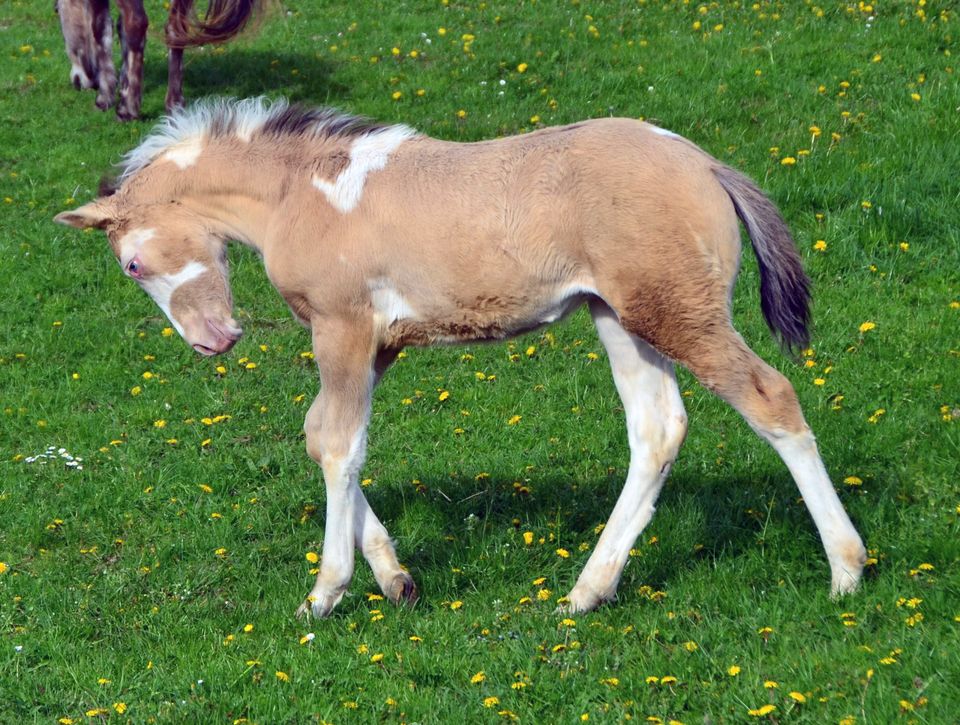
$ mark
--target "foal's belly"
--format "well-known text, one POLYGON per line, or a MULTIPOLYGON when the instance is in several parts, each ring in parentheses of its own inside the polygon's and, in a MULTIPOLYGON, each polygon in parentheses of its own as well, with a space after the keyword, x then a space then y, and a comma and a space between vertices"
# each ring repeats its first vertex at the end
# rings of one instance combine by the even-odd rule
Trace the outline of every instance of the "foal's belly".
POLYGON ((597 292, 587 285, 571 284, 544 293, 527 295, 508 294, 502 295, 487 295, 459 300, 419 316, 411 307, 409 315, 391 321, 387 327, 387 345, 394 347, 504 340, 531 331, 565 317, 597 292))

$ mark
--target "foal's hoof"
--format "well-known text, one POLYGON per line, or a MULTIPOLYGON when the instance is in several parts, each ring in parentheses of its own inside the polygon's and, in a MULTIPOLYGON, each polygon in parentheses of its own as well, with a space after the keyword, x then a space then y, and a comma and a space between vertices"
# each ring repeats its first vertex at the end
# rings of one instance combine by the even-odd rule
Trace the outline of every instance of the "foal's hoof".
POLYGON ((566 602, 558 607, 558 612, 569 614, 590 612, 606 602, 611 601, 615 598, 615 594, 610 596, 602 596, 589 588, 578 584, 565 598, 566 602))
POLYGON ((344 591, 338 593, 324 594, 311 593, 298 609, 295 615, 299 618, 308 618, 311 616, 321 619, 329 616, 343 597, 344 591))
POLYGON ((419 598, 419 594, 415 583, 410 575, 405 572, 402 572, 394 577, 385 594, 390 601, 397 605, 401 605, 405 604, 412 605, 416 603, 419 598))

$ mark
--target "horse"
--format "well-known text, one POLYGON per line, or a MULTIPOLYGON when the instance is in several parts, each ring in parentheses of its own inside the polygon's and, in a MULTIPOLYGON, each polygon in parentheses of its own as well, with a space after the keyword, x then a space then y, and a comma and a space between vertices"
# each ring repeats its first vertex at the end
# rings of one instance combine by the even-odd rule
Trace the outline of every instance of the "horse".
POLYGON ((204 356, 227 352, 243 334, 233 315, 225 248, 234 239, 259 251, 269 279, 310 334, 321 385, 304 422, 307 454, 321 466, 326 492, 325 530, 319 574, 298 614, 325 617, 333 611, 350 584, 359 547, 385 596, 395 603, 414 602, 419 592, 357 481, 365 458, 373 390, 403 347, 504 340, 557 320, 587 304, 625 410, 630 458, 625 484, 601 535, 563 606, 572 612, 588 611, 613 598, 631 548, 653 514, 656 500, 686 434, 687 417, 675 375, 675 363, 685 366, 710 390, 735 408, 785 462, 812 516, 829 561, 834 596, 856 590, 866 560, 863 544, 835 491, 789 380, 755 355, 731 324, 731 296, 740 261, 742 221, 759 262, 761 308, 772 332, 787 349, 809 345, 809 282, 785 220, 754 182, 677 134, 637 120, 602 118, 489 141, 459 143, 431 138, 405 125, 386 125, 334 111, 255 99, 220 99, 175 112, 122 159, 117 177, 93 201, 54 217, 60 224, 104 230, 122 270, 151 296, 186 342, 204 356))
MULTIPOLYGON (((70 75, 73 86, 78 90, 97 88, 96 107, 103 111, 114 105, 117 88, 117 77, 112 56, 112 36, 109 0, 55 0, 55 9, 59 17, 68 57, 72 64, 70 75)), ((168 49, 168 87, 165 99, 167 113, 184 104, 182 85, 183 50, 187 47, 227 41, 243 30, 249 21, 261 8, 263 0, 210 0, 203 21, 193 11, 194 0, 171 0, 165 36, 168 49)), ((123 121, 139 118, 141 106, 143 59, 148 22, 143 0, 116 0, 119 11, 117 30, 122 45, 119 96, 116 112, 118 118, 123 121)))

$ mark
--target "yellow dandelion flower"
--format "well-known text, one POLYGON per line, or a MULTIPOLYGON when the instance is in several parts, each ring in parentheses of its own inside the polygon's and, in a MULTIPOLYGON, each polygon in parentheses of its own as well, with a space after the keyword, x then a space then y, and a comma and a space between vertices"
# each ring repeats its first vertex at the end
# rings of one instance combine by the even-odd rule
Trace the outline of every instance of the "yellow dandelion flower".
POLYGON ((846 484, 852 486, 859 486, 863 484, 862 479, 857 476, 852 475, 844 478, 843 481, 846 484))
POLYGON ((115 702, 112 706, 116 713, 122 715, 127 711, 127 705, 123 702, 115 702))
POLYGON ((866 321, 861 323, 858 329, 862 334, 869 331, 875 329, 876 325, 873 321, 866 321))
POLYGON ((497 696, 490 696, 483 699, 483 703, 484 707, 491 708, 499 704, 500 702, 497 696))
POLYGON ((741 671, 741 667, 737 665, 731 665, 727 670, 728 675, 734 677, 738 675, 741 671))
POLYGON ((451 610, 457 610, 463 607, 463 603, 460 599, 455 601, 451 602, 449 606, 451 610))
POLYGON ((525 73, 529 67, 527 63, 523 62, 521 62, 517 67, 516 69, 518 73, 525 73))
POLYGON ((827 242, 821 239, 816 241, 813 246, 814 250, 821 252, 825 252, 827 248, 827 242))
POLYGON ((570 554, 568 553, 570 552, 563 548, 558 548, 555 552, 559 557, 564 558, 569 558, 570 554))
POLYGON ((164 337, 169 337, 173 336, 174 332, 173 328, 169 327, 164 327, 161 331, 161 335, 164 337))
POLYGON ((796 691, 792 691, 788 693, 789 697, 793 699, 796 702, 801 704, 805 703, 807 698, 801 693, 796 691))
POLYGON ((791 166, 797 164, 797 159, 792 156, 786 156, 780 160, 781 165, 787 166, 791 166))
POLYGON ((305 553, 305 558, 309 563, 313 564, 317 564, 320 559, 319 555, 315 552, 309 551, 305 553))
POLYGON ((756 709, 752 709, 748 710, 748 715, 755 717, 763 717, 775 711, 777 706, 771 704, 767 704, 756 709))
POLYGON ((523 538, 524 544, 528 546, 532 545, 534 538, 533 532, 529 531, 525 531, 523 534, 523 538))
POLYGON ((277 670, 279 671, 275 671, 275 675, 276 679, 282 682, 289 682, 290 678, 288 674, 282 671, 277 670))
POLYGON ((486 676, 484 671, 479 671, 470 677, 470 684, 480 684, 486 680, 486 676))

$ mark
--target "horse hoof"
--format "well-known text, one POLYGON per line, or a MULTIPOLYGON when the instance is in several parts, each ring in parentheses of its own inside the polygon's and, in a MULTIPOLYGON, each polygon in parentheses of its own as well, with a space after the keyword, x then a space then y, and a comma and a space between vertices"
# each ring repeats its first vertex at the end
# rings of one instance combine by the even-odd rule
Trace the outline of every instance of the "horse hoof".
POLYGON ((401 605, 405 604, 412 605, 418 601, 419 595, 416 585, 411 576, 404 571, 394 577, 386 594, 389 600, 397 605, 401 605))

